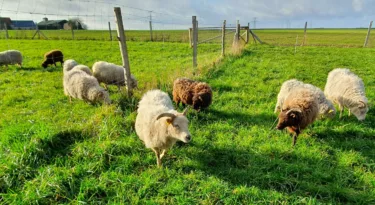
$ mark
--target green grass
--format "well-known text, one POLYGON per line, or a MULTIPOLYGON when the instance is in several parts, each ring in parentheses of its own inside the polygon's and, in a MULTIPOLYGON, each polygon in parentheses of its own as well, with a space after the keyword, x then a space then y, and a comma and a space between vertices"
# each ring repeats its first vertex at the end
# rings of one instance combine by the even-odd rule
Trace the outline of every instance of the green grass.
MULTIPOLYGON (((310 46, 352 47, 363 47, 364 41, 367 33, 367 29, 308 29, 305 45, 310 46)), ((297 45, 301 45, 304 37, 303 29, 260 29, 253 31, 259 36, 261 40, 271 45, 290 46, 295 46, 297 35, 298 35, 297 45)), ((185 30, 153 30, 153 37, 154 41, 165 42, 176 42, 185 43, 189 42, 189 34, 187 29, 185 30)), ((80 40, 102 40, 109 41, 110 39, 109 32, 105 30, 80 30, 75 32, 75 39, 80 40)), ((60 40, 72 40, 71 30, 41 30, 49 39, 60 40)), ((131 30, 126 31, 127 41, 150 41, 150 33, 146 30, 131 30)), ((11 39, 31 39, 35 32, 36 31, 22 30, 10 30, 9 35, 11 39)), ((216 36, 221 35, 221 30, 199 30, 198 35, 199 42, 216 36)), ((368 47, 375 47, 375 36, 374 34, 370 36, 368 47)), ((229 41, 233 40, 234 32, 227 35, 229 41)), ((210 43, 221 43, 221 38, 210 41, 210 43)), ((4 32, 0 32, 0 39, 4 39, 5 35, 4 32)), ((117 35, 116 31, 112 31, 113 39, 117 35)), ((229 32, 232 30, 226 30, 229 32)))
MULTIPOLYGON (((311 204, 330 203, 375 204, 375 124, 374 109, 370 108, 366 121, 360 123, 353 116, 340 119, 317 121, 302 133, 295 148, 291 146, 292 140, 287 133, 269 129, 276 117, 273 111, 277 94, 282 82, 291 78, 296 78, 323 88, 329 70, 338 67, 348 67, 365 81, 367 96, 371 104, 375 96, 375 69, 374 49, 350 48, 298 47, 296 54, 294 47, 248 46, 240 57, 229 56, 220 63, 194 70, 190 69, 191 51, 186 44, 172 43, 128 42, 131 67, 141 86, 133 98, 124 97, 111 86, 110 94, 114 102, 111 106, 90 105, 75 99, 71 105, 63 94, 61 68, 42 69, 40 65, 43 52, 53 48, 62 48, 66 57, 91 66, 97 59, 120 63, 117 43, 94 41, 47 41, 13 40, 0 43, 0 49, 19 48, 25 56, 25 68, 11 66, 8 71, 2 68, 0 74, 0 175, 0 202, 17 204, 28 203, 50 204, 55 203, 93 203, 142 204, 146 203, 177 204, 311 204), (159 88, 171 93, 172 79, 186 74, 208 82, 214 90, 214 101, 210 108, 198 113, 192 110, 188 115, 193 141, 189 144, 179 143, 169 151, 163 161, 164 168, 157 168, 155 156, 151 150, 145 148, 136 135, 133 127, 136 115, 136 104, 145 91, 152 88, 159 88)), ((220 54, 220 46, 215 44, 200 48, 204 60, 210 62, 220 54)))

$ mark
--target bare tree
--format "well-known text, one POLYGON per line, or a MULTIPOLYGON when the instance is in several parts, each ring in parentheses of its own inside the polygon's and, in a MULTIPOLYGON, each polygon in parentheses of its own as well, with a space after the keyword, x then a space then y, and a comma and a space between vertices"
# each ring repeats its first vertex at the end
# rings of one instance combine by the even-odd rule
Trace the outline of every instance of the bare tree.
POLYGON ((78 18, 70 18, 68 21, 68 25, 74 29, 79 30, 87 30, 88 28, 88 26, 84 23, 83 23, 82 19, 78 18))

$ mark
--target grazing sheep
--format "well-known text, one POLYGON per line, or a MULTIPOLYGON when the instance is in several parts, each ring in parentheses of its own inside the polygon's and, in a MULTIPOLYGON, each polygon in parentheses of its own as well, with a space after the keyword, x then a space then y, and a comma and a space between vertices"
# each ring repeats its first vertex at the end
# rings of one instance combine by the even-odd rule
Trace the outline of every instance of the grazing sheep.
POLYGON ((183 105, 192 105, 194 109, 199 110, 202 108, 205 108, 209 106, 212 102, 212 92, 211 88, 207 83, 201 82, 196 81, 185 78, 179 78, 174 81, 173 88, 173 99, 176 103, 178 106, 181 101, 183 105))
POLYGON ((324 92, 328 99, 335 103, 339 105, 340 115, 340 119, 345 106, 349 111, 349 117, 351 112, 361 121, 364 120, 369 109, 368 106, 368 101, 365 95, 365 89, 363 80, 349 70, 349 69, 338 68, 331 71, 328 75, 327 81, 324 92))
POLYGON ((70 60, 66 60, 63 64, 63 71, 64 73, 70 71, 72 69, 74 69, 72 68, 78 65, 78 64, 75 60, 69 59, 70 60))
POLYGON ((331 101, 326 98, 322 90, 319 88, 313 85, 304 83, 295 79, 290 79, 292 80, 285 81, 282 85, 279 93, 277 99, 277 101, 274 112, 276 113, 281 111, 281 108, 287 95, 294 90, 302 87, 311 90, 314 94, 318 100, 319 108, 319 114, 320 118, 325 118, 323 117, 332 118, 336 115, 336 110, 334 106, 331 101))
POLYGON ((298 88, 289 93, 284 102, 282 108, 282 110, 278 116, 279 120, 276 128, 281 130, 287 127, 288 131, 293 134, 293 146, 296 144, 297 138, 301 131, 306 128, 309 124, 313 123, 317 117, 319 113, 319 109, 318 100, 315 95, 310 89, 302 88, 298 88))
POLYGON ((89 75, 84 71, 80 68, 84 67, 83 65, 79 65, 69 68, 76 63, 74 60, 68 60, 64 65, 64 75, 63 80, 64 94, 69 97, 71 103, 71 98, 77 98, 92 103, 103 102, 107 104, 111 103, 108 92, 103 89, 99 84, 95 77, 89 75))
POLYGON ((63 53, 59 50, 52 50, 46 53, 45 52, 44 58, 44 62, 42 63, 42 67, 45 68, 47 68, 49 64, 50 65, 54 64, 56 67, 56 62, 60 62, 62 66, 64 62, 63 59, 63 53))
POLYGON ((160 168, 162 158, 168 149, 172 147, 178 140, 188 143, 192 138, 188 129, 188 125, 189 121, 186 117, 186 108, 181 114, 173 108, 172 102, 168 94, 159 90, 151 90, 144 94, 138 106, 138 114, 136 118, 135 127, 136 132, 139 137, 144 143, 146 147, 152 149, 156 155, 157 160, 157 164, 160 168))
MULTIPOLYGON (((93 75, 98 79, 99 83, 103 83, 105 84, 105 88, 107 89, 107 85, 117 85, 119 90, 121 86, 125 86, 125 82, 124 69, 122 66, 115 65, 115 64, 102 61, 101 61, 94 63, 94 64, 92 68, 93 75)), ((138 87, 138 83, 136 79, 132 74, 130 79, 131 85, 132 88, 136 88, 138 87)))
POLYGON ((18 64, 21 68, 22 66, 22 60, 23 60, 21 52, 17 50, 8 50, 6 51, 0 52, 0 66, 5 65, 7 69, 8 67, 8 65, 18 64))

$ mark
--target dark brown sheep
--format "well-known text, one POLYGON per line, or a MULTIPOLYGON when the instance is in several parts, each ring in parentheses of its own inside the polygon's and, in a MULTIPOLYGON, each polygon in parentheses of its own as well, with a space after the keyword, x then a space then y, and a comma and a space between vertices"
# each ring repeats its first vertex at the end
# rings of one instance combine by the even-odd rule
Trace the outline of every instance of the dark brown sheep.
POLYGON ((64 62, 63 59, 63 53, 59 50, 52 50, 46 53, 45 52, 44 58, 44 62, 42 64, 43 67, 46 68, 50 65, 54 64, 56 67, 56 62, 60 62, 62 67, 64 62))
POLYGON ((173 99, 176 103, 178 106, 180 102, 184 105, 192 105, 195 110, 199 110, 205 108, 207 108, 212 102, 212 92, 211 88, 207 83, 201 82, 196 81, 185 78, 179 78, 174 81, 173 90, 173 99))
POLYGON ((300 133, 304 129, 310 124, 314 122, 317 117, 319 113, 319 106, 317 98, 315 98, 313 93, 308 89, 300 88, 290 93, 286 98, 282 107, 281 113, 278 115, 279 120, 278 124, 276 128, 280 130, 284 129, 286 127, 293 136, 293 146, 296 144, 297 138, 300 133))

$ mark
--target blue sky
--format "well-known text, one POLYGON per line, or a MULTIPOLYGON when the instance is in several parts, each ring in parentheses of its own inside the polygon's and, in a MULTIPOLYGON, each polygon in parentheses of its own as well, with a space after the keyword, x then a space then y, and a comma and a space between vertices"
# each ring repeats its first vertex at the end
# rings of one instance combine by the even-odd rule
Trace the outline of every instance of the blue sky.
POLYGON ((238 19, 242 25, 250 22, 252 27, 254 18, 256 17, 256 28, 302 28, 305 21, 308 21, 308 27, 315 27, 335 28, 342 27, 367 27, 370 20, 375 19, 375 4, 374 0, 215 0, 113 0, 0 0, 0 16, 21 20, 32 20, 39 22, 44 16, 52 20, 59 19, 65 19, 73 17, 79 17, 88 25, 90 29, 106 29, 109 21, 114 25, 115 21, 113 11, 113 6, 120 6, 122 9, 123 16, 126 29, 148 29, 148 23, 150 13, 154 22, 154 29, 185 29, 191 26, 191 16, 196 15, 198 19, 200 27, 207 26, 219 26, 225 18, 229 24, 234 23, 238 19))

